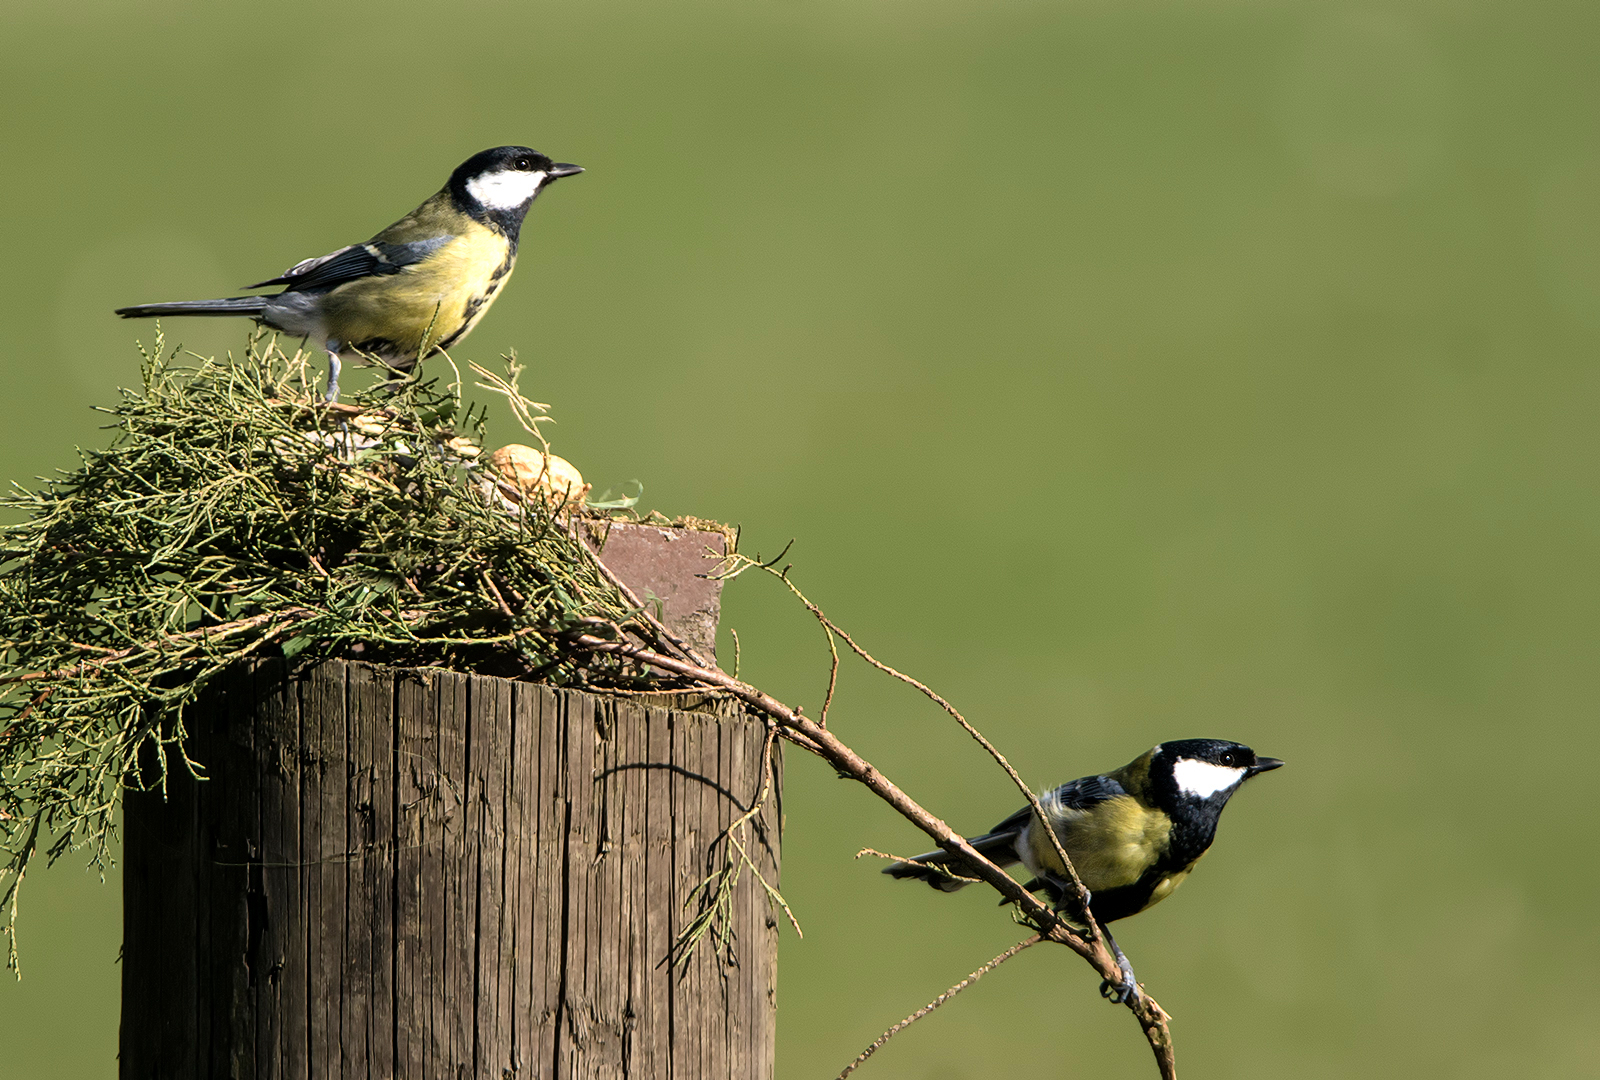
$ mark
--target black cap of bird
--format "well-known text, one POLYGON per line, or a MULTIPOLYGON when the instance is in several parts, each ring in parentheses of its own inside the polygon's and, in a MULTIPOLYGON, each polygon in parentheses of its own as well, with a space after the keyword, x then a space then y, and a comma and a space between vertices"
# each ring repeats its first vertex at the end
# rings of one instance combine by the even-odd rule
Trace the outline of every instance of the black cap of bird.
MULTIPOLYGON (((1139 992, 1130 963, 1105 927, 1108 923, 1141 912, 1174 892, 1211 845, 1221 813, 1234 792, 1249 778, 1283 766, 1282 760, 1258 756, 1249 746, 1224 740, 1190 739, 1164 742, 1116 771, 1077 779, 1045 793, 1039 801, 1083 885, 1091 893, 1090 912, 1105 934, 1122 971, 1121 984, 1103 983, 1101 992, 1122 1003, 1139 992)), ((1002 868, 1020 862, 1034 877, 1025 886, 1031 891, 1044 890, 1059 909, 1071 891, 1064 866, 1030 806, 1011 815, 986 834, 967 838, 972 846, 1002 868)), ((952 875, 963 871, 963 858, 938 850, 893 864, 882 871, 897 878, 919 878, 944 891, 955 891, 970 882, 952 875)))
POLYGON ((455 169, 445 186, 416 209, 369 240, 298 263, 280 275, 246 288, 285 287, 273 295, 147 304, 117 309, 124 318, 176 315, 243 315, 291 336, 310 338, 328 351, 329 362, 328 401, 337 400, 341 355, 350 352, 405 373, 425 357, 459 342, 477 324, 507 282, 515 264, 521 225, 532 202, 549 183, 584 171, 576 165, 558 163, 526 146, 502 146, 477 153, 455 169))

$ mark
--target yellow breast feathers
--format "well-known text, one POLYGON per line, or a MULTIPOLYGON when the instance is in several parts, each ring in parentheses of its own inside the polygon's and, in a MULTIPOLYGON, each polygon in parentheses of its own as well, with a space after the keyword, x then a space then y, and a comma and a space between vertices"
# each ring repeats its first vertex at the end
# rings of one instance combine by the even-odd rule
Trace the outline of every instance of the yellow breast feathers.
MULTIPOLYGON (((1130 796, 1116 796, 1080 811, 1046 805, 1052 816, 1060 816, 1057 830, 1083 884, 1093 893, 1136 883, 1167 845, 1172 823, 1165 815, 1152 813, 1130 796)), ((1030 847, 1038 865, 1062 873, 1063 869, 1053 847, 1035 821, 1029 832, 1030 847)))
POLYGON ((386 355, 386 359, 415 362, 425 345, 429 353, 458 341, 478 323, 509 277, 516 258, 506 237, 487 228, 476 228, 454 237, 422 261, 404 268, 397 274, 359 279, 334 289, 323 301, 329 335, 358 348, 365 346, 386 355))

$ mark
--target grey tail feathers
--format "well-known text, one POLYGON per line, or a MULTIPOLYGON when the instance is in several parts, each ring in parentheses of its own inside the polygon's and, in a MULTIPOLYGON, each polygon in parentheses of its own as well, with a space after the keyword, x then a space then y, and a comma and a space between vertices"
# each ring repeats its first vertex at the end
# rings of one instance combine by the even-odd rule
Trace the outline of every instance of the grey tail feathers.
POLYGON ((138 305, 117 309, 114 313, 125 318, 157 317, 168 315, 207 315, 254 316, 262 313, 272 296, 257 296, 194 301, 181 301, 138 305))
MULTIPOLYGON (((953 876, 957 874, 965 876, 965 869, 959 856, 940 850, 919 855, 911 859, 894 863, 881 871, 898 879, 913 878, 928 882, 933 888, 952 893, 970 883, 953 876)), ((1002 868, 1020 861, 1015 849, 1018 837, 1017 832, 1005 831, 968 838, 968 843, 1002 868)))

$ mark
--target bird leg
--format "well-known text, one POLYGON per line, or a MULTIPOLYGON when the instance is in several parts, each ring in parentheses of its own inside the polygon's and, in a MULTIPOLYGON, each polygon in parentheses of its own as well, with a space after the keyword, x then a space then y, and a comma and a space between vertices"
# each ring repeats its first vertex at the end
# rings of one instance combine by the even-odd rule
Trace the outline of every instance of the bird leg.
POLYGON ((1044 870, 1039 874, 1039 879, 1047 888, 1054 906, 1059 911, 1067 896, 1075 891, 1063 877, 1050 870, 1044 870))
POLYGON ((330 403, 337 402, 339 394, 339 379, 341 367, 341 360, 339 354, 340 342, 335 339, 330 339, 325 343, 329 364, 329 371, 328 382, 325 400, 330 403))
MULTIPOLYGON (((1076 890, 1063 877, 1047 870, 1041 876, 1046 886, 1051 892, 1056 912, 1063 917, 1074 932, 1086 943, 1092 943, 1095 936, 1093 927, 1078 920, 1075 915, 1063 911, 1063 907, 1068 896, 1075 894, 1076 890)), ((1085 887, 1082 891, 1084 912, 1092 919, 1092 893, 1085 887)))
MULTIPOLYGON (((1108 979, 1101 982, 1100 993, 1108 999, 1119 1004, 1126 1004, 1141 993, 1129 960, 1120 948, 1104 923, 1100 923, 1100 929, 1118 964, 1121 975, 1120 983, 1108 979)), ((1053 894, 1058 912, 1066 896, 1072 895, 1075 891, 1066 879, 1049 870, 1040 875, 1041 880, 1053 894)), ((1093 941, 1093 928, 1076 926, 1076 919, 1072 919, 1073 927, 1085 941, 1093 941)), ((1093 895, 1084 888, 1085 909, 1089 907, 1093 895)))
MULTIPOLYGON (((1061 913, 1067 897, 1075 894, 1077 890, 1062 876, 1048 870, 1041 873, 1041 879, 1048 888, 1057 912, 1061 913)), ((1069 918, 1071 925, 1086 940, 1092 940, 1093 930, 1079 923, 1074 916, 1069 918)), ((1084 910, 1088 912, 1092 899, 1092 895, 1087 888, 1083 888, 1084 910)))
POLYGON ((1116 1004, 1126 1004, 1140 996, 1142 992, 1137 982, 1130 962, 1118 945, 1107 927, 1102 923, 1100 928, 1117 961, 1121 975, 1120 984, 1108 980, 1103 980, 1100 989, 1102 995, 1116 1004))

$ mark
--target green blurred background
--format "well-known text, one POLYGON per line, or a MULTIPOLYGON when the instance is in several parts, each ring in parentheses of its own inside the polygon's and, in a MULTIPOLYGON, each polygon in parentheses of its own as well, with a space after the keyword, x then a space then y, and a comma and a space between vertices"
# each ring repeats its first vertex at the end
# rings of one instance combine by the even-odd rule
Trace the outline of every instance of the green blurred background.
MULTIPOLYGON (((1170 1012, 1185 1077, 1600 1077, 1600 934, 1596 934, 1597 462, 1600 320, 1600 8, 1591 2, 1180 0, 985 3, 795 0, 706 3, 80 3, 0 7, 1 364, 8 403, 0 430, 0 479, 42 475, 108 439, 92 409, 137 376, 133 339, 154 329, 110 316, 123 303, 219 295, 379 229, 436 189, 457 162, 486 145, 523 141, 590 170, 538 202, 513 285, 459 355, 484 360, 515 346, 559 421, 553 444, 600 487, 638 477, 648 506, 742 523, 746 550, 772 553, 790 538, 802 586, 881 658, 935 682, 1040 785, 1115 766, 1164 738, 1238 738, 1291 763, 1236 799, 1211 857, 1175 899, 1119 929, 1143 981, 1170 1012)), ((779 1078, 831 1076, 877 1033, 1020 936, 989 896, 896 885, 850 857, 858 848, 923 849, 920 836, 864 791, 790 753, 784 885, 807 933, 782 945, 779 1078)), ((1153 1076, 1136 1024, 1095 997, 1095 976, 1060 949, 1028 952, 889 1045, 862 1077, 1153 1076)), ((0 978, 0 1079, 114 1075, 121 887, 70 858, 31 879, 22 900, 23 982, 0 978)), ((847 667, 833 723, 847 740, 958 828, 985 829, 1020 800, 968 740, 912 692, 847 667)), ((814 710, 827 672, 821 634, 773 581, 733 585, 724 622, 742 631, 746 674, 814 710)), ((203 353, 241 347, 245 323, 187 320, 168 329, 203 353)))

